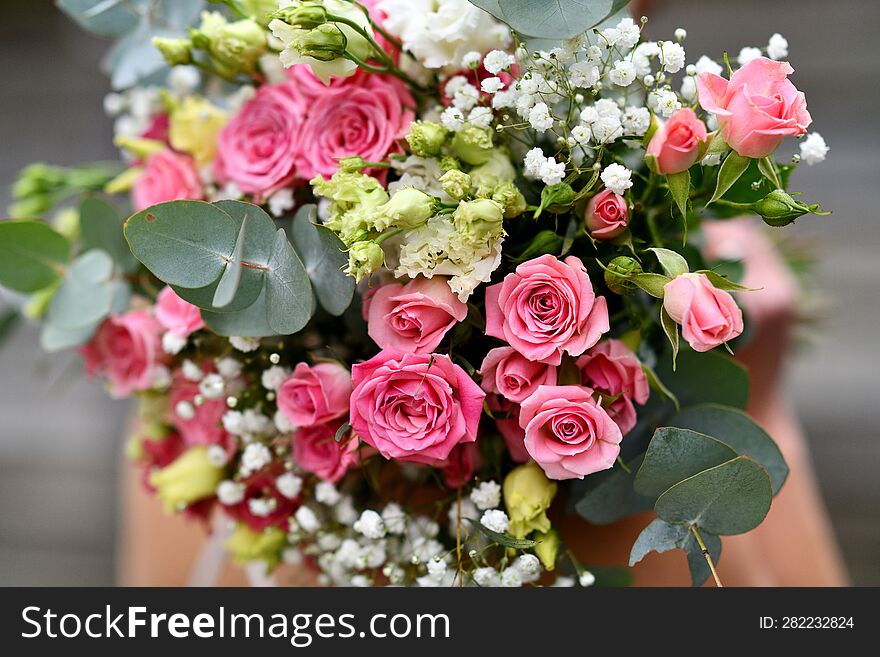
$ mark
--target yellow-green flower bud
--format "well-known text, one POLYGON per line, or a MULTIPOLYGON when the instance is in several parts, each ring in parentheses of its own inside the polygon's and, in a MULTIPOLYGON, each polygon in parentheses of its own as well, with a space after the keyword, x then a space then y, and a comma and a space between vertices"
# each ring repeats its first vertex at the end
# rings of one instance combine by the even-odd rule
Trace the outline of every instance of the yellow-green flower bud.
POLYGON ((461 170, 461 163, 454 157, 450 155, 446 155, 441 157, 438 163, 439 166, 442 171, 455 170, 461 170))
POLYGON ((481 165, 471 170, 472 185, 476 191, 476 195, 482 197, 489 197, 501 182, 513 182, 516 178, 516 171, 512 165, 510 156, 501 149, 494 149, 490 154, 488 159, 481 165))
POLYGON ((380 245, 371 241, 360 241, 353 243, 348 252, 349 258, 349 263, 345 273, 355 278, 358 281, 374 272, 382 266, 384 262, 384 253, 380 245))
POLYGON ((437 203, 435 198, 410 186, 397 190, 388 202, 377 208, 370 218, 372 224, 376 230, 381 231, 391 227, 410 229, 415 228, 423 224, 435 214, 437 203))
POLYGON ((541 202, 539 207, 535 214, 535 218, 538 218, 544 209, 555 214, 560 214, 568 211, 573 205, 575 198, 575 194, 571 186, 565 183, 560 183, 555 185, 544 187, 541 194, 541 202))
POLYGON ((322 6, 317 4, 313 5, 293 5, 279 9, 270 16, 271 19, 277 19, 289 25, 289 26, 308 30, 313 29, 327 22, 327 10, 322 6))
POLYGON ((299 32, 289 46, 297 51, 301 56, 311 58, 323 62, 330 62, 342 57, 346 49, 346 37, 339 28, 332 24, 323 24, 311 30, 299 32))
POLYGON ((467 196, 470 191, 471 179, 468 174, 456 169, 451 169, 442 175, 439 179, 443 189, 449 196, 456 200, 460 200, 467 196))
POLYGON ((534 549, 535 554, 540 560, 545 569, 549 571, 554 571, 557 556, 561 543, 559 535, 554 529, 546 533, 536 535, 535 539, 538 543, 534 549))
POLYGON ((150 477, 150 484, 156 488, 158 497, 162 502, 167 513, 178 511, 190 504, 213 495, 224 474, 223 469, 214 466, 208 457, 208 448, 204 446, 197 446, 186 451, 168 466, 153 473, 150 477))
POLYGON ((517 538, 522 538, 534 531, 545 533, 550 532, 551 525, 546 513, 557 491, 557 484, 548 480, 538 463, 530 462, 513 469, 504 480, 502 488, 505 505, 510 520, 508 533, 517 538))
POLYGON ((492 135, 490 131, 470 125, 455 133, 451 143, 452 154, 467 164, 474 166, 484 164, 490 159, 493 148, 492 135))
POLYGON ((77 241, 80 235, 80 216, 79 211, 75 208, 66 208, 57 213, 52 224, 55 230, 71 242, 77 241))
POLYGON ((423 157, 434 157, 440 154, 440 152, 446 141, 449 132, 440 124, 432 121, 415 121, 411 123, 409 132, 406 137, 413 154, 423 157))
POLYGON ((513 182, 502 182, 494 188, 492 195, 492 199, 501 205, 503 209, 504 217, 509 219, 514 218, 525 212, 527 205, 525 198, 513 182))
POLYGON ((502 235, 503 211, 501 205, 491 199, 478 199, 471 201, 461 201, 453 214, 453 222, 458 235, 471 238, 477 241, 483 241, 502 235))
POLYGON ((359 156, 343 157, 339 159, 339 171, 346 173, 358 173, 367 167, 367 164, 363 158, 359 156))
POLYGON ((798 201, 783 190, 778 189, 771 192, 762 199, 752 204, 751 209, 761 216, 766 224, 775 227, 780 227, 790 224, 797 218, 807 213, 824 214, 829 214, 822 212, 819 204, 809 205, 798 201))
POLYGON ((266 26, 268 23, 272 14, 277 10, 279 4, 277 0, 239 0, 239 3, 245 14, 253 18, 262 26, 266 26))
POLYGON ((259 532, 250 529, 247 525, 238 524, 232 534, 226 542, 225 546, 236 564, 245 565, 254 561, 264 561, 270 570, 280 563, 282 550, 286 542, 286 537, 284 531, 277 527, 269 527, 259 532))
POLYGON ((633 294, 637 286, 629 278, 642 272, 642 268, 638 262, 634 258, 627 256, 617 256, 607 266, 604 276, 605 283, 612 292, 622 296, 633 294))
POLYGON ((193 47, 208 52, 215 67, 222 76, 231 77, 239 73, 249 73, 253 72, 260 57, 267 49, 266 33, 255 21, 247 19, 230 23, 218 12, 203 12, 199 30, 190 30, 190 39, 193 47))
POLYGON ((61 281, 60 278, 48 286, 32 294, 22 309, 23 316, 29 319, 38 320, 44 316, 52 299, 61 281))
POLYGON ((188 39, 180 39, 153 37, 152 42, 153 46, 158 49, 169 66, 189 65, 192 61, 192 42, 188 39))

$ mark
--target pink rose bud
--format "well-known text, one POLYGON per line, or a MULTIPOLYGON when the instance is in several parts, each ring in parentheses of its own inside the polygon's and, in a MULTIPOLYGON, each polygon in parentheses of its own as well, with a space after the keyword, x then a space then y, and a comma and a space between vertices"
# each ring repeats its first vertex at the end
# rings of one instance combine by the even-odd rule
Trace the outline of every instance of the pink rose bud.
POLYGON ((637 418, 633 402, 643 405, 647 402, 650 392, 649 385, 641 363, 633 352, 620 340, 607 340, 597 345, 576 361, 580 370, 583 384, 609 397, 616 397, 605 410, 619 426, 623 434, 627 433, 635 426, 637 418))
POLYGON ((666 123, 659 128, 653 136, 647 148, 647 156, 654 158, 654 169, 661 174, 673 174, 685 171, 691 167, 697 160, 700 143, 707 141, 707 132, 704 123, 698 119, 693 110, 688 107, 675 112, 666 123))
POLYGON ((521 402, 535 391, 539 385, 555 385, 557 380, 556 368, 547 364, 529 360, 510 347, 490 349, 481 366, 480 373, 483 376, 481 386, 486 392, 499 394, 506 399, 513 402, 521 402))
POLYGON ((729 81, 717 75, 708 72, 700 74, 697 78, 700 105, 707 111, 716 115, 724 140, 740 155, 751 158, 762 158, 776 150, 786 136, 804 135, 812 120, 806 106, 805 96, 786 78, 794 71, 788 62, 775 61, 760 56, 734 72, 729 81))
POLYGON ((351 466, 358 462, 358 440, 345 438, 339 441, 334 438, 342 423, 341 418, 322 424, 314 425, 297 430, 293 438, 293 456, 296 463, 303 469, 316 475, 322 479, 334 483, 340 480, 351 466))
POLYGON ((157 320, 168 332, 177 337, 185 339, 194 332, 204 327, 204 323, 200 314, 199 308, 185 301, 178 296, 171 287, 165 286, 158 295, 155 308, 155 315, 157 320))
POLYGON ((729 293, 714 287, 705 274, 687 273, 678 276, 664 286, 664 308, 671 318, 682 327, 682 336, 695 351, 705 352, 740 335, 743 329, 743 320, 742 313, 729 293))
POLYGON ((609 189, 605 189, 590 199, 585 212, 585 225, 594 239, 609 239, 615 237, 624 231, 627 227, 629 215, 629 208, 624 198, 609 189))
POLYGON ((277 402, 279 410, 284 414, 294 427, 306 427, 323 423, 342 416, 346 413, 352 388, 351 375, 345 367, 337 363, 320 363, 311 367, 305 363, 298 363, 289 378, 284 381, 277 392, 277 402))
POLYGON ((180 200, 201 200, 204 195, 203 187, 191 157, 168 150, 156 152, 147 158, 145 171, 133 185, 131 194, 133 209, 139 211, 159 203, 180 200))
POLYGON ((504 340, 527 359, 559 366, 564 352, 577 357, 597 343, 602 334, 609 330, 609 319, 605 297, 596 297, 590 278, 580 259, 570 256, 561 261, 550 255, 544 255, 521 264, 500 283, 486 289, 486 334, 504 340))
POLYGON ((519 420, 520 427, 525 430, 525 447, 531 457, 541 466, 548 478, 561 479, 582 478, 586 475, 613 467, 618 456, 622 434, 618 426, 608 414, 593 398, 591 389, 578 386, 542 386, 522 403, 519 420))
POLYGON ((398 284, 383 285, 369 300, 368 323, 368 333, 380 348, 392 348, 414 353, 427 353, 433 351, 440 343, 445 335, 456 323, 464 320, 467 315, 467 306, 453 293, 444 277, 434 277, 430 279, 420 277, 404 285, 398 284))

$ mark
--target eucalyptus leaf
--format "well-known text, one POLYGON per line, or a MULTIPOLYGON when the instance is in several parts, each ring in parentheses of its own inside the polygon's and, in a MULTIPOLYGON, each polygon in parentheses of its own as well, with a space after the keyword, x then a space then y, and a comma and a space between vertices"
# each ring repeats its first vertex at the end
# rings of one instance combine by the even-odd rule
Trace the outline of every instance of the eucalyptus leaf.
POLYGON ((222 313, 202 310, 201 315, 207 327, 218 334, 226 336, 257 337, 256 338, 278 335, 269 324, 268 319, 265 288, 263 288, 254 302, 249 306, 238 311, 222 313))
POLYGON ((126 242, 123 230, 123 217, 113 205, 102 198, 91 196, 83 200, 79 207, 79 219, 83 240, 87 248, 96 248, 104 250, 112 257, 114 262, 123 272, 130 272, 136 269, 138 262, 132 254, 126 242))
POLYGON ((83 254, 72 263, 49 304, 45 322, 59 329, 80 329, 100 321, 110 313, 114 292, 111 282, 113 271, 113 261, 109 254, 99 249, 92 249, 83 254))
POLYGON ((667 357, 660 360, 655 368, 657 375, 676 396, 682 408, 703 403, 716 403, 737 408, 744 409, 748 400, 749 388, 749 377, 744 367, 727 356, 714 352, 699 353, 685 348, 678 355, 676 368, 673 372, 671 359, 667 357))
POLYGON ((119 36, 135 28, 141 19, 138 13, 137 0, 56 0, 58 7, 82 27, 89 31, 102 36, 119 36))
POLYGON ((767 472, 770 478, 774 494, 778 493, 787 478, 789 470, 781 451, 766 431, 744 412, 738 409, 715 404, 704 404, 683 409, 669 420, 670 425, 710 434, 730 447, 739 454, 748 456, 758 462, 767 472))
POLYGON ((740 155, 735 151, 731 151, 725 158, 719 170, 718 175, 715 192, 707 205, 712 203, 721 198, 737 181, 749 167, 752 161, 751 159, 740 155))
POLYGON ((88 342, 100 326, 101 322, 95 322, 95 323, 74 329, 67 329, 58 327, 48 323, 44 323, 41 330, 40 340, 41 346, 46 352, 55 352, 82 345, 88 342))
POLYGON ((655 510, 660 518, 672 524, 694 525, 717 535, 734 535, 748 532, 762 522, 769 510, 772 497, 771 483, 767 472, 756 462, 745 456, 739 456, 722 464, 703 471, 674 485, 660 496, 655 505, 655 510))
POLYGON ((294 247, 302 262, 313 287, 318 301, 326 311, 335 316, 341 316, 351 303, 355 289, 355 280, 343 271, 348 263, 348 258, 343 251, 344 245, 334 233, 325 227, 316 224, 316 209, 314 205, 307 205, 299 209, 292 223, 291 231, 294 247))
POLYGON ((268 323, 274 332, 285 335, 295 333, 305 326, 312 314, 314 306, 314 298, 311 284, 302 262, 288 240, 283 229, 278 229, 265 279, 266 302, 268 323))
POLYGON ((673 425, 669 427, 661 427, 656 430, 646 452, 644 460, 635 477, 634 486, 636 492, 642 495, 655 498, 675 484, 702 471, 725 462, 736 457, 738 453, 724 443, 708 435, 673 425))
POLYGON ((246 240, 246 232, 248 225, 247 215, 245 215, 240 226, 238 238, 230 260, 219 280, 212 301, 213 306, 221 309, 227 306, 234 300, 240 284, 244 267, 242 256, 246 240))
POLYGON ((640 454, 628 462, 629 473, 622 468, 616 467, 597 485, 585 493, 575 505, 576 512, 590 522, 599 525, 609 524, 630 515, 651 509, 653 505, 653 499, 638 494, 633 488, 634 474, 639 468, 645 455, 640 454))
POLYGON ((46 288, 57 280, 69 258, 70 246, 65 238, 42 221, 0 221, 0 284, 10 289, 24 293, 32 293, 46 288))
MULTIPOLYGON (((629 565, 633 566, 651 552, 663 553, 673 549, 682 549, 686 554, 693 586, 700 586, 712 574, 700 547, 692 531, 686 525, 672 525, 658 518, 651 522, 638 536, 630 554, 629 565)), ((718 536, 706 531, 701 531, 701 536, 714 563, 717 564, 721 554, 721 542, 718 536)))
POLYGON ((568 39, 583 33, 599 24, 610 15, 615 13, 627 4, 628 0, 470 0, 473 4, 485 10, 508 25, 521 35, 549 39, 568 39))

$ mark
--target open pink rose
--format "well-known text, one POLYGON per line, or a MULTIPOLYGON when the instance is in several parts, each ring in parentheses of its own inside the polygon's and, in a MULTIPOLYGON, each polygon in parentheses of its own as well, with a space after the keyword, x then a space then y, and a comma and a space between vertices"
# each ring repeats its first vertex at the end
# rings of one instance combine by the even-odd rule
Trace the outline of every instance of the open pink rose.
POLYGON ((776 61, 760 56, 734 72, 729 81, 712 73, 705 72, 696 77, 700 103, 703 109, 716 115, 724 140, 740 155, 752 158, 761 158, 773 153, 786 136, 798 136, 805 133, 812 120, 806 106, 805 96, 786 77, 795 71, 789 63, 776 61))
POLYGON ((292 82, 261 86, 256 93, 224 127, 218 138, 218 150, 215 162, 215 175, 221 183, 233 182, 244 193, 264 198, 293 180, 295 173, 295 161, 302 138, 302 124, 305 112, 305 102, 292 82))
POLYGON ((160 337, 161 327, 154 317, 145 309, 107 318, 89 343, 79 349, 84 358, 86 370, 89 376, 101 375, 107 378, 111 396, 118 398, 125 397, 136 391, 146 390, 152 387, 156 372, 164 357, 160 347, 160 337))
POLYGON ((348 409, 349 399, 352 389, 351 375, 345 367, 337 363, 321 363, 311 366, 305 363, 298 363, 291 374, 280 387, 277 393, 277 403, 279 408, 294 427, 306 427, 326 422, 344 415, 348 409))
POLYGON ((629 215, 629 208, 624 198, 609 189, 605 189, 590 199, 585 212, 585 222, 587 228, 594 239, 610 239, 622 233, 627 227, 629 215))
POLYGON ((555 385, 557 380, 556 367, 527 359, 510 346, 491 349, 486 356, 480 368, 482 379, 481 386, 486 392, 499 394, 509 401, 520 402, 530 395, 541 385, 555 385))
POLYGON ((742 313, 729 293, 714 287, 705 274, 687 273, 678 276, 664 286, 664 307, 671 318, 682 327, 682 336, 695 351, 705 352, 740 335, 743 329, 743 320, 742 313))
POLYGON ((570 256, 561 261, 550 255, 544 255, 520 265, 500 283, 486 288, 486 334, 506 341, 526 358, 554 365, 560 365, 563 351, 577 357, 598 341, 601 335, 610 329, 606 300, 602 297, 596 297, 586 269, 578 258, 570 256))
POLYGON ((650 392, 647 378, 637 357, 624 343, 618 340, 608 340, 598 344, 577 360, 577 365, 580 370, 582 384, 610 397, 618 396, 605 410, 617 423, 624 435, 635 426, 637 419, 633 401, 641 405, 647 402, 650 392))
POLYGON ((201 200, 204 195, 203 187, 191 157, 169 150, 162 150, 148 157, 145 163, 145 170, 134 183, 131 194, 132 204, 135 211, 139 211, 159 203, 178 200, 201 200))
POLYGON ((456 445, 475 441, 485 394, 462 368, 452 363, 448 356, 436 354, 407 354, 394 350, 384 350, 370 360, 354 365, 352 372, 354 391, 351 397, 350 422, 354 431, 362 440, 376 449, 386 458, 410 460, 430 464, 446 460, 456 445))
POLYGON ((177 429, 187 446, 206 445, 219 445, 231 453, 234 449, 234 441, 222 426, 222 418, 228 409, 224 399, 206 399, 200 404, 195 404, 195 399, 200 393, 198 382, 189 381, 179 373, 173 378, 169 398, 169 413, 168 422, 177 429))
POLYGON ((654 165, 659 174, 673 174, 685 171, 697 161, 700 144, 707 140, 707 131, 705 125, 690 108, 683 108, 672 115, 667 122, 656 131, 651 140, 646 151, 646 156, 654 158, 654 165))
POLYGON ((348 85, 326 90, 311 104, 300 133, 297 152, 297 168, 299 177, 310 178, 319 174, 330 176, 339 168, 338 160, 343 157, 360 156, 367 161, 383 161, 390 152, 397 150, 396 141, 405 135, 414 116, 412 109, 414 102, 405 85, 398 80, 377 75, 368 75, 359 86, 348 85))
POLYGON ((180 338, 186 338, 194 332, 201 329, 205 326, 201 316, 199 308, 185 301, 178 296, 171 287, 166 286, 158 295, 155 308, 155 316, 159 323, 171 334, 180 338))
POLYGON ((519 424, 525 431, 525 447, 530 455, 551 479, 582 478, 586 475, 613 467, 617 458, 622 435, 618 426, 606 412, 593 398, 591 389, 578 386, 542 386, 521 404, 519 424))
POLYGON ((392 348, 407 352, 420 353, 431 352, 437 347, 445 335, 456 323, 464 320, 467 315, 467 306, 453 293, 444 277, 434 277, 430 279, 419 277, 404 285, 390 284, 380 287, 369 300, 368 333, 380 348, 392 348))
POLYGON ((344 439, 337 442, 335 438, 336 432, 342 424, 342 420, 334 420, 329 422, 301 428, 297 430, 293 438, 293 456, 296 463, 305 470, 314 474, 324 480, 336 483, 341 479, 350 467, 358 461, 358 441, 354 439, 344 439))

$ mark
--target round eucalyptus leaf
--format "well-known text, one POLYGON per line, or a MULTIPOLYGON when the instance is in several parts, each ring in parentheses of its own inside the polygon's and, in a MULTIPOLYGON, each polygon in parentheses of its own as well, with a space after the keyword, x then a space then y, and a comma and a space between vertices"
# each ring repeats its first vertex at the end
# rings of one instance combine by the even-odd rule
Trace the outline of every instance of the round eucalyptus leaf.
POLYGON ((733 535, 748 532, 762 522, 769 510, 772 498, 772 488, 766 471, 756 462, 745 456, 739 456, 722 464, 703 471, 674 485, 660 496, 655 505, 655 511, 660 518, 671 524, 693 525, 719 535, 733 535))
POLYGON ((49 304, 45 322, 59 329, 78 329, 95 324, 109 314, 112 306, 114 289, 111 285, 111 279, 113 272, 113 261, 109 254, 99 249, 92 249, 77 258, 71 265, 49 304))
POLYGON ((697 353, 689 349, 683 349, 677 356, 675 372, 672 368, 672 358, 668 357, 660 361, 655 369, 656 375, 677 397, 682 407, 706 403, 716 403, 744 409, 748 400, 749 388, 749 378, 745 368, 728 357, 714 352, 697 353))
POLYGON ((119 212, 110 202, 98 197, 88 197, 82 201, 79 207, 79 218, 82 235, 86 248, 97 248, 106 251, 121 270, 127 272, 133 271, 139 264, 130 251, 123 232, 123 218, 119 212))
POLYGON ((55 352, 70 348, 81 346, 89 341, 101 325, 100 321, 92 324, 73 329, 67 329, 58 327, 48 323, 44 323, 41 330, 40 340, 41 346, 46 352, 55 352))
MULTIPOLYGON (((689 568, 694 586, 699 586, 710 576, 711 572, 700 547, 691 529, 684 525, 672 525, 657 517, 638 536, 632 548, 629 560, 629 567, 633 566, 651 552, 663 553, 673 549, 681 549, 686 553, 689 568)), ((719 537, 705 530, 701 530, 701 536, 714 563, 717 564, 721 553, 721 542, 719 537)))
POLYGON ((627 463, 629 473, 617 466, 608 473, 598 473, 586 479, 604 476, 599 483, 585 492, 575 505, 576 512, 591 523, 600 525, 613 523, 620 519, 652 508, 653 499, 636 493, 633 485, 634 474, 642 462, 644 454, 640 454, 627 463))
POLYGON ((58 7, 67 14, 84 29, 102 36, 119 36, 135 28, 141 20, 137 12, 138 0, 57 0, 58 7))
POLYGON ((292 223, 292 240, 296 251, 300 257, 313 286, 318 301, 325 310, 336 317, 342 315, 351 303, 355 288, 355 279, 343 272, 349 260, 343 251, 344 245, 334 233, 325 227, 315 223, 316 212, 314 204, 300 208, 292 223))
POLYGON ((473 4, 485 10, 504 22, 521 35, 551 39, 566 39, 574 37, 601 23, 605 18, 614 13, 627 4, 628 0, 470 0, 473 4))
POLYGON ((37 221, 2 221, 0 225, 0 284, 13 290, 24 293, 32 293, 44 289, 56 281, 68 260, 71 247, 65 238, 43 222, 37 221))
POLYGON ((266 299, 266 289, 264 288, 251 306, 235 312, 228 312, 220 313, 202 310, 201 315, 207 327, 220 335, 229 336, 254 337, 265 337, 277 335, 268 322, 266 299))
POLYGON ((308 276, 300 259, 288 240, 283 229, 278 229, 265 280, 265 285, 268 323, 274 332, 285 335, 295 333, 304 327, 312 315, 315 301, 308 276))

